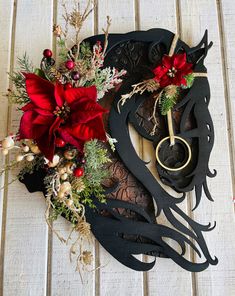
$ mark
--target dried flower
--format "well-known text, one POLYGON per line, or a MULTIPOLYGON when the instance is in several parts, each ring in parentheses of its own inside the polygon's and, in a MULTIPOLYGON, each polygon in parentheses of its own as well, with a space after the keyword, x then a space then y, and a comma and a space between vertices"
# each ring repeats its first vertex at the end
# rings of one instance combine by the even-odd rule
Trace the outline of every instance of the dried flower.
POLYGON ((62 29, 60 25, 58 25, 54 24, 53 27, 53 34, 57 37, 61 37, 62 31, 62 29))
POLYGON ((83 19, 81 14, 80 11, 74 9, 69 15, 69 24, 75 28, 77 30, 81 28, 82 27, 83 19))
POLYGON ((87 238, 89 237, 91 232, 90 228, 90 224, 84 220, 80 222, 79 222, 76 228, 76 229, 80 234, 83 237, 87 237, 87 238))
POLYGON ((83 251, 79 258, 82 263, 82 264, 87 265, 91 265, 91 264, 93 260, 93 256, 91 252, 89 251, 83 251))

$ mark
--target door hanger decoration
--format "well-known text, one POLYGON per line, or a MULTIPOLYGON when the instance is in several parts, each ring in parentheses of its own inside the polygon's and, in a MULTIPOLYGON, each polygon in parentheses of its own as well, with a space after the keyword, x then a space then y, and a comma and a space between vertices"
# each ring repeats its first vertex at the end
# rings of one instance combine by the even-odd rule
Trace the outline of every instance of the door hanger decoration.
POLYGON ((158 257, 169 258, 188 271, 201 271, 218 262, 217 258, 210 255, 205 238, 216 224, 201 225, 179 207, 186 198, 186 192, 195 191, 195 207, 190 210, 200 211, 200 202, 203 195, 212 200, 207 184, 207 177, 214 177, 216 173, 209 170, 208 163, 214 140, 213 124, 208 108, 210 97, 210 90, 204 61, 212 44, 208 43, 207 30, 198 46, 190 47, 172 32, 162 29, 153 29, 146 31, 137 31, 124 34, 107 34, 112 20, 107 17, 107 27, 102 35, 93 36, 85 40, 80 39, 80 29, 93 8, 90 2, 82 13, 78 5, 70 12, 65 6, 65 27, 54 25, 53 31, 58 41, 58 53, 56 61, 51 50, 44 49, 40 68, 35 68, 26 55, 19 59, 20 69, 9 74, 14 86, 8 93, 9 99, 20 107, 22 114, 18 132, 9 135, 1 141, 1 151, 5 156, 12 150, 16 151, 13 161, 6 164, 1 173, 16 166, 20 168, 18 178, 27 188, 29 192, 42 191, 47 204, 46 221, 61 241, 71 242, 71 256, 77 254, 78 268, 88 268, 93 259, 93 254, 84 247, 90 240, 91 233, 110 254, 127 267, 140 271, 150 270, 155 264, 158 257), (136 130, 140 137, 149 141, 155 154, 154 159, 149 159, 155 167, 164 188, 150 171, 133 146, 129 130, 130 125, 136 130), (72 231, 76 232, 78 237, 75 242, 70 237, 66 240, 53 228, 53 220, 61 215, 72 223, 72 231), (143 262, 135 256, 139 254, 150 255, 156 259, 149 262, 143 262), (185 252, 190 249, 200 258, 197 262, 191 261, 185 252), (74 31, 76 37, 70 46, 68 28, 74 31), (166 186, 174 190, 180 197, 170 194, 165 190, 166 186), (159 215, 164 216, 167 223, 160 223, 159 215))

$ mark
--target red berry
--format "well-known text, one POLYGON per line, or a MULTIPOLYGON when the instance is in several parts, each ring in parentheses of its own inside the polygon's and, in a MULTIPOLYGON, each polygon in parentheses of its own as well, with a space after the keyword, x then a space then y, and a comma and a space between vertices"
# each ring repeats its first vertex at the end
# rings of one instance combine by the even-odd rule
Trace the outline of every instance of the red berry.
POLYGON ((65 87, 65 90, 71 89, 73 87, 71 83, 66 83, 64 87, 65 87))
POLYGON ((46 58, 50 58, 52 55, 52 51, 49 49, 45 49, 43 52, 43 56, 46 58))
POLYGON ((72 60, 67 60, 65 64, 65 66, 68 70, 72 70, 74 68, 75 64, 72 60))
POLYGON ((61 148, 65 146, 66 144, 64 140, 60 138, 56 138, 55 143, 56 147, 57 147, 61 148))
POLYGON ((71 75, 73 80, 77 81, 78 79, 79 81, 80 76, 78 72, 77 71, 73 71, 71 75))
POLYGON ((84 169, 82 168, 76 168, 73 173, 75 177, 82 177, 84 174, 84 169))

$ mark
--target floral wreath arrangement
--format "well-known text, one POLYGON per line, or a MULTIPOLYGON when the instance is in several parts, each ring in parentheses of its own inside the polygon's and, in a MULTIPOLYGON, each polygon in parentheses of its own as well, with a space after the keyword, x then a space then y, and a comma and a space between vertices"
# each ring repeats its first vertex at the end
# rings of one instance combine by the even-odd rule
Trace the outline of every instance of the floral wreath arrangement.
MULTIPOLYGON (((116 44, 120 43, 115 35, 109 37, 109 29, 112 21, 107 16, 107 28, 103 30, 104 34, 95 38, 101 38, 93 44, 80 39, 80 32, 83 24, 94 8, 96 1, 88 1, 87 7, 82 13, 78 4, 70 12, 63 3, 65 26, 54 25, 53 30, 58 42, 58 59, 54 59, 52 50, 44 49, 40 67, 35 69, 26 54, 18 60, 20 68, 11 74, 10 78, 14 86, 8 93, 9 100, 18 105, 22 114, 18 133, 9 135, 1 141, 0 149, 5 157, 12 150, 17 151, 14 160, 6 164, 0 173, 18 166, 21 169, 17 179, 23 181, 28 175, 40 172, 43 183, 47 206, 46 213, 46 220, 49 226, 62 242, 69 242, 71 233, 66 241, 53 227, 53 222, 60 214, 72 223, 72 231, 78 231, 78 238, 71 246, 71 254, 76 253, 76 248, 79 244, 79 251, 77 259, 77 268, 89 266, 92 261, 92 253, 84 248, 84 240, 90 240, 91 230, 112 255, 124 264, 136 270, 146 270, 151 268, 154 263, 144 263, 140 265, 131 255, 141 253, 169 257, 186 269, 196 271, 204 270, 210 264, 217 264, 217 259, 211 258, 202 235, 202 231, 207 231, 212 228, 197 223, 181 211, 177 205, 183 198, 177 199, 165 192, 146 170, 142 160, 136 159, 134 150, 128 157, 124 151, 124 145, 129 143, 118 129, 118 118, 127 124, 127 114, 131 114, 131 109, 139 108, 138 98, 147 93, 153 101, 148 121, 152 121, 152 127, 148 134, 136 124, 132 116, 132 122, 141 135, 154 142, 157 162, 165 174, 163 178, 175 181, 174 190, 185 193, 195 187, 198 206, 201 196, 200 186, 204 188, 207 196, 211 199, 206 183, 206 176, 212 176, 208 169, 209 149, 205 150, 208 156, 203 156, 202 161, 205 175, 203 180, 193 179, 192 184, 177 190, 176 175, 170 176, 189 168, 188 164, 193 164, 191 146, 184 132, 175 136, 174 118, 175 106, 186 104, 189 100, 187 96, 182 101, 182 93, 192 90, 199 92, 197 78, 206 78, 206 72, 195 70, 201 69, 200 58, 205 57, 209 46, 204 36, 205 50, 201 51, 201 45, 194 48, 193 62, 188 61, 189 55, 185 52, 189 49, 175 51, 180 40, 176 34, 169 44, 172 32, 160 29, 156 34, 164 34, 168 48, 167 52, 155 44, 149 48, 157 57, 148 74, 136 83, 129 83, 131 72, 123 56, 123 67, 107 66, 104 61, 111 58, 107 56, 108 40, 116 44), (160 224, 136 205, 127 204, 121 201, 107 199, 107 188, 105 184, 112 178, 113 153, 115 149, 129 171, 141 182, 158 204, 158 212, 163 211, 168 219, 178 232, 160 224), (185 244, 189 244, 199 254, 198 248, 186 237, 181 234, 190 235, 200 247, 207 260, 204 264, 189 263, 161 239, 167 237, 177 240, 184 254, 185 244), (166 142, 170 142, 170 147, 180 144, 184 146, 187 156, 182 163, 172 166, 163 159, 166 142), (111 136, 106 132, 105 114, 109 112, 103 105, 106 95, 112 88, 117 92, 116 111, 110 111, 114 123, 110 122, 111 136), (156 143, 155 139, 159 131, 159 116, 167 117, 168 135, 156 143), (123 208, 142 217, 135 225, 126 218, 121 217, 120 211, 114 212, 114 208, 123 208), (137 247, 137 243, 127 236, 132 232, 131 228, 138 229, 140 233, 135 233, 136 237, 144 237, 142 245, 137 247), (193 230, 186 229, 174 216, 173 211, 179 214, 193 230), (121 236, 123 240, 128 239, 128 243, 121 241, 117 234, 121 224, 129 234, 121 236), (74 30, 75 39, 69 40, 69 28, 74 30), (109 215, 96 213, 100 208, 100 213, 107 211, 114 219, 107 220, 109 215), (93 221, 93 226, 87 221, 87 217, 93 221), (129 256, 124 253, 125 247, 129 256), (116 241, 120 243, 118 250, 116 241), (74 46, 69 46, 71 40, 74 46)), ((131 59, 139 60, 131 53, 137 45, 136 52, 141 52, 138 47, 143 45, 137 40, 134 45, 129 40, 112 55, 120 55, 127 45, 129 64, 131 59)), ((204 106, 200 106, 199 110, 207 110, 208 105, 203 98, 204 106)), ((198 102, 192 100, 191 107, 198 102)))
MULTIPOLYGON (((102 68, 108 43, 108 31, 112 20, 107 16, 107 27, 104 31, 106 38, 103 48, 98 41, 91 49, 89 44, 80 40, 80 31, 84 22, 94 8, 95 2, 90 1, 82 14, 79 5, 69 13, 64 3, 64 15, 65 25, 64 29, 59 25, 54 25, 53 32, 58 39, 59 55, 59 64, 54 60, 52 50, 44 49, 40 68, 34 67, 26 54, 18 60, 20 69, 12 74, 10 78, 15 88, 9 90, 8 97, 12 103, 17 104, 23 113, 21 119, 18 133, 14 135, 9 135, 0 142, 1 153, 6 156, 12 149, 17 151, 14 161, 4 167, 0 173, 2 174, 7 170, 16 167, 20 167, 18 179, 22 179, 26 174, 42 168, 46 171, 45 180, 47 205, 46 218, 48 224, 57 235, 61 241, 66 241, 51 227, 51 221, 56 219, 60 215, 69 216, 73 224, 73 229, 78 231, 83 238, 89 238, 90 232, 90 225, 86 222, 84 205, 94 206, 91 196, 95 195, 101 202, 105 202, 104 190, 101 183, 110 175, 106 166, 110 161, 108 149, 104 147, 103 143, 108 141, 113 151, 115 141, 106 133, 102 116, 108 111, 99 104, 99 100, 111 89, 120 83, 126 70, 119 71, 112 67, 102 68), (73 48, 68 47, 68 34, 69 26, 74 29, 76 38, 73 48)), ((85 264, 91 262, 91 252, 83 251, 79 256, 79 260, 85 264)))

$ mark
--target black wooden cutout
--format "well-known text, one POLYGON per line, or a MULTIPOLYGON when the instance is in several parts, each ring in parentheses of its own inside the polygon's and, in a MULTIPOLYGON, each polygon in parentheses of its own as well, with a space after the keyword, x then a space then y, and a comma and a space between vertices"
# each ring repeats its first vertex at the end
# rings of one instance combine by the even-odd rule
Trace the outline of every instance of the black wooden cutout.
MULTIPOLYGON (((122 94, 129 92, 133 83, 139 82, 152 76, 151 70, 160 62, 163 55, 168 53, 174 36, 172 32, 161 29, 152 29, 148 31, 137 31, 125 34, 110 34, 108 50, 105 60, 105 67, 109 66, 127 70, 127 74, 120 88, 115 93, 114 100, 111 107, 108 121, 109 131, 112 137, 117 139, 116 153, 127 169, 142 185, 149 195, 149 199, 154 199, 157 209, 157 217, 162 212, 174 228, 157 223, 153 212, 149 213, 140 205, 121 200, 110 198, 111 189, 107 190, 107 204, 100 204, 94 196, 96 210, 86 207, 86 219, 91 225, 93 234, 108 252, 119 261, 130 268, 141 271, 149 270, 154 266, 155 261, 150 263, 142 262, 133 256, 137 254, 148 254, 158 257, 168 257, 185 269, 191 271, 201 271, 207 268, 210 264, 215 265, 218 261, 216 257, 212 258, 207 247, 204 237, 204 233, 213 229, 215 225, 203 225, 196 222, 180 209, 179 205, 185 198, 185 193, 194 189, 196 194, 196 203, 194 208, 198 207, 202 196, 202 188, 208 199, 212 200, 207 184, 206 178, 215 176, 216 172, 212 173, 209 169, 208 164, 214 140, 214 134, 213 125, 208 108, 210 97, 210 91, 207 77, 196 77, 192 88, 182 93, 182 99, 174 108, 175 117, 181 117, 176 120, 176 134, 184 138, 190 143, 193 155, 190 165, 178 173, 169 172, 156 165, 159 174, 163 182, 182 194, 181 198, 177 198, 167 193, 156 180, 136 152, 132 144, 127 123, 131 123, 139 134, 152 142, 154 148, 165 133, 164 126, 166 122, 159 116, 159 126, 158 133, 151 137, 145 125, 150 124, 141 111, 151 98, 147 92, 142 95, 136 95, 125 103, 121 108, 121 112, 117 112, 117 104, 122 94), (186 245, 203 258, 201 263, 192 262, 185 257, 186 245), (179 244, 181 252, 177 251, 166 242, 167 237, 179 244), (133 215, 127 216, 125 211, 129 211, 133 215), (182 219, 188 223, 181 223, 182 219), (181 216, 181 222, 177 217, 181 216)), ((212 43, 208 44, 207 31, 198 46, 191 48, 179 39, 176 47, 175 52, 186 52, 188 61, 194 63, 194 72, 206 72, 204 60, 212 43)), ((25 175, 23 182, 30 192, 37 191, 44 191, 43 178, 44 172, 36 172, 32 175, 25 175)), ((97 40, 104 41, 104 35, 98 35, 86 39, 92 46, 97 40)))

